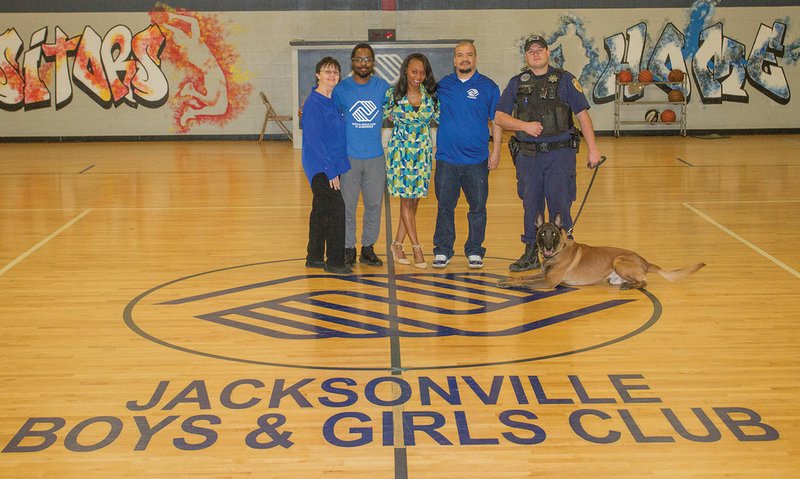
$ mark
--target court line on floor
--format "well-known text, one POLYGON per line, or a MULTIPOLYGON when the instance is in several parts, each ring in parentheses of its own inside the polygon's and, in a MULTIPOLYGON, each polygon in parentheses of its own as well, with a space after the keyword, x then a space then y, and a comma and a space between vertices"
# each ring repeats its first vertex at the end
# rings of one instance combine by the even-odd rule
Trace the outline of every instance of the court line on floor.
MULTIPOLYGON (((233 206, 185 206, 163 207, 96 207, 92 210, 103 211, 143 211, 147 210, 162 211, 177 210, 175 211, 188 210, 197 211, 202 210, 206 211, 211 210, 283 210, 308 209, 308 204, 294 204, 290 205, 233 206)), ((786 198, 782 199, 748 200, 694 200, 693 203, 706 204, 765 204, 800 203, 800 198, 786 198)), ((636 201, 632 202, 602 201, 592 201, 593 205, 614 206, 642 205, 647 206, 657 205, 664 206, 686 204, 681 201, 636 201)), ((75 208, 0 208, 0 212, 39 211, 68 211, 75 210, 75 208)), ((521 202, 503 203, 489 201, 486 206, 497 207, 521 207, 521 202)), ((419 208, 425 209, 438 207, 436 203, 432 201, 425 204, 420 204, 419 208)))
MULTIPOLYGON (((388 293, 390 330, 390 358, 393 377, 402 377, 403 373, 398 318, 398 306, 396 277, 392 247, 393 234, 392 229, 392 213, 388 189, 384 188, 384 219, 388 293)), ((395 428, 394 445, 394 474, 393 479, 408 479, 408 460, 407 449, 401 432, 404 428, 395 428)), ((393 420, 395 425, 402 425, 404 406, 400 404, 392 407, 393 420)))
POLYGON ((798 278, 800 278, 800 273, 787 265, 768 253, 726 227, 719 223, 709 216, 687 203, 683 203, 684 206, 732 237, 755 251, 771 261, 775 264, 788 272, 798 278))
POLYGON ((92 209, 85 209, 84 211, 64 225, 29 249, 0 269, 0 276, 1 276, 22 261, 35 252, 47 243, 54 238, 88 214, 92 209))

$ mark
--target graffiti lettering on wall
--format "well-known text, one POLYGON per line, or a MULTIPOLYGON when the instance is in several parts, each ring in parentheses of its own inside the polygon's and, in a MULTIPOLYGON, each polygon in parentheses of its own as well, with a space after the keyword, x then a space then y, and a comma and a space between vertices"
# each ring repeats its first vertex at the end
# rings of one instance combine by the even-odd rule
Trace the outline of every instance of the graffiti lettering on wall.
POLYGON ((215 16, 199 14, 158 5, 158 10, 150 13, 151 25, 134 35, 126 25, 117 25, 101 36, 90 26, 86 26, 81 34, 71 37, 59 27, 55 27, 55 38, 49 43, 47 26, 32 34, 29 48, 23 53, 24 42, 15 29, 7 29, 0 37, 0 107, 6 111, 29 110, 53 107, 58 111, 73 102, 73 84, 104 109, 120 106, 158 108, 168 103, 177 132, 186 133, 195 125, 209 123, 222 126, 237 116, 246 106, 252 86, 237 75, 238 52, 223 40, 227 33, 215 16), (71 70, 68 58, 73 58, 71 70), (170 97, 170 85, 175 93, 170 97))
MULTIPOLYGON (((786 64, 796 64, 798 44, 784 45, 788 20, 772 22, 772 26, 760 23, 748 55, 744 44, 725 36, 723 22, 712 23, 716 2, 711 0, 697 0, 688 10, 689 19, 683 33, 671 22, 666 24, 656 40, 648 39, 648 25, 644 21, 604 38, 603 44, 606 54, 606 62, 602 64, 599 49, 587 35, 581 19, 573 14, 561 17, 561 27, 547 38, 549 44, 556 44, 559 38, 566 37, 568 28, 573 27, 588 60, 580 75, 580 82, 585 85, 592 85, 592 101, 597 104, 608 103, 614 100, 615 75, 625 63, 634 72, 644 69, 651 70, 655 80, 666 81, 670 69, 679 69, 690 74, 702 103, 710 104, 728 101, 748 103, 749 99, 746 83, 777 103, 786 105, 791 99, 789 86, 784 69, 778 61, 786 56, 786 64)), ((552 64, 560 67, 566 61, 560 44, 551 51, 552 64)), ((626 88, 625 99, 631 102, 643 96, 641 89, 626 88)), ((687 99, 691 98, 692 82, 687 82, 682 88, 687 99)), ((666 92, 673 87, 661 85, 666 92)))
POLYGON ((42 28, 32 35, 30 48, 23 54, 21 65, 19 59, 23 49, 23 42, 15 29, 6 30, 0 37, 0 48, 4 53, 0 58, 0 69, 5 78, 5 82, 0 82, 0 108, 11 111, 18 110, 24 106, 26 110, 50 107, 54 96, 56 110, 67 106, 73 99, 73 82, 96 102, 107 109, 125 102, 132 106, 139 104, 151 107, 163 105, 167 98, 168 83, 159 67, 159 55, 164 46, 165 39, 159 28, 153 25, 134 35, 127 26, 118 25, 109 30, 103 38, 89 25, 80 36, 70 37, 58 26, 55 30, 55 41, 47 44, 47 28, 42 28), (74 57, 71 81, 67 58, 74 57), (52 82, 54 93, 46 86, 52 82))

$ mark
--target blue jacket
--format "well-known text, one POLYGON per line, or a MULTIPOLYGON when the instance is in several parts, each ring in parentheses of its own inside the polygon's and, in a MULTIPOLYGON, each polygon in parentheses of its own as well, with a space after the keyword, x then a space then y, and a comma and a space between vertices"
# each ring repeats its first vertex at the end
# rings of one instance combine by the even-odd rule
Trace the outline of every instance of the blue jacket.
POLYGON ((332 100, 319 93, 314 89, 304 103, 301 122, 303 131, 302 144, 302 164, 309 182, 317 173, 324 173, 330 180, 350 170, 350 165, 347 155, 345 135, 345 121, 332 100))

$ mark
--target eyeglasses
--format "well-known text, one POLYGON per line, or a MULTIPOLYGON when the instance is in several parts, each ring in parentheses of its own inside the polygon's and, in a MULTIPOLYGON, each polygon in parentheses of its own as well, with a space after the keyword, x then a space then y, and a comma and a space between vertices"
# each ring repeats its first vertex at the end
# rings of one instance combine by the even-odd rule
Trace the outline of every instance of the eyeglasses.
POLYGON ((375 60, 371 57, 354 57, 351 59, 353 63, 360 64, 372 63, 375 60))
POLYGON ((335 70, 320 70, 320 73, 323 73, 333 75, 339 75, 340 73, 339 71, 335 70))

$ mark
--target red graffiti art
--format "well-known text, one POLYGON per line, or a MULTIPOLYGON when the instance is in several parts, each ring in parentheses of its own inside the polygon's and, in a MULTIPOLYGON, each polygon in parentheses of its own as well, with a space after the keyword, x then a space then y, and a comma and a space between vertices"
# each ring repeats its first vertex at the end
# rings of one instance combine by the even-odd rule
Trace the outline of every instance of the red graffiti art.
POLYGON ((169 100, 178 132, 186 133, 194 126, 207 123, 224 126, 245 109, 253 85, 238 80, 234 74, 234 67, 239 58, 235 48, 226 42, 227 32, 216 15, 202 14, 182 9, 177 9, 158 3, 155 10, 150 13, 151 21, 159 26, 167 38, 167 44, 161 56, 162 60, 172 63, 184 76, 177 85, 177 93, 169 100))
POLYGON ((0 35, 0 110, 15 111, 24 107, 25 111, 50 107, 54 96, 56 109, 65 108, 72 100, 73 83, 103 108, 110 109, 124 103, 134 107, 142 105, 157 109, 167 101, 169 86, 166 78, 159 68, 161 62, 158 56, 166 41, 158 26, 151 25, 135 35, 124 25, 114 26, 103 38, 88 24, 80 35, 70 37, 59 27, 55 28, 55 42, 47 43, 47 28, 41 28, 32 35, 30 48, 23 53, 23 42, 15 29, 9 29, 0 35), (72 68, 68 62, 68 57, 74 57, 72 68))

